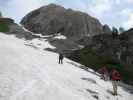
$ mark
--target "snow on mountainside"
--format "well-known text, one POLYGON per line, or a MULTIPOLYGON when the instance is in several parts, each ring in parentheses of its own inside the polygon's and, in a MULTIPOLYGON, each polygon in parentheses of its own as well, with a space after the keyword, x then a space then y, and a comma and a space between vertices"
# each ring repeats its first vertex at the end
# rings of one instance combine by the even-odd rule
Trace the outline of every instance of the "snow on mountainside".
MULTIPOLYGON (((92 73, 84 71, 84 70, 76 67, 73 65, 81 65, 77 63, 65 58, 64 60, 64 64, 59 66, 58 61, 58 54, 46 51, 41 49, 43 47, 37 47, 31 42, 18 39, 14 36, 9 36, 2 33, 0 33, 0 87, 0 100, 118 100, 133 100, 133 94, 131 94, 126 91, 121 87, 117 88, 119 89, 118 91, 119 95, 114 97, 110 92, 112 91, 112 87, 110 82, 106 82, 100 79, 99 77, 92 73), (33 45, 37 48, 32 48, 33 45), (30 46, 26 44, 31 44, 31 46, 30 46)), ((35 41, 33 42, 38 42, 39 40, 35 41)), ((42 41, 41 44, 39 41, 39 45, 41 45, 42 41)), ((49 45, 51 44, 45 43, 49 45)), ((44 49, 46 45, 44 45, 44 49)))

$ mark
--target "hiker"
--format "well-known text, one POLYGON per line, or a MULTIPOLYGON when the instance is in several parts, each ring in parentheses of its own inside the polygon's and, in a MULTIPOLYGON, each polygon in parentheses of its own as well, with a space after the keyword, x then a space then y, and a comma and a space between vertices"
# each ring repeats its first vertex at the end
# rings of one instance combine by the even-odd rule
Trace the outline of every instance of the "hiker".
POLYGON ((59 64, 63 64, 63 59, 64 57, 62 53, 59 53, 59 64))
POLYGON ((105 67, 103 67, 99 69, 98 72, 100 75, 101 73, 101 79, 106 80, 104 81, 108 80, 108 69, 105 67))
POLYGON ((113 89, 113 95, 117 95, 118 80, 119 82, 120 80, 120 76, 118 72, 119 71, 113 70, 111 74, 112 83, 113 89))

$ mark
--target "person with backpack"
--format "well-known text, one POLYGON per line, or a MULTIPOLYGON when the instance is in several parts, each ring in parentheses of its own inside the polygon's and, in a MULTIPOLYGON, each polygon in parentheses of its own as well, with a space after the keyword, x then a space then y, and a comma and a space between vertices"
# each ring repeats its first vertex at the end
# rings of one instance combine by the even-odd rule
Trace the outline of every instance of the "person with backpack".
POLYGON ((120 76, 118 72, 119 71, 113 70, 111 74, 112 83, 113 89, 113 95, 117 95, 118 85, 118 81, 120 81, 120 76))
POLYGON ((106 82, 108 79, 108 73, 109 75, 107 67, 103 67, 99 69, 98 70, 97 72, 101 75, 101 79, 105 80, 106 82))
POLYGON ((63 59, 64 57, 62 53, 59 53, 59 64, 63 64, 63 59))

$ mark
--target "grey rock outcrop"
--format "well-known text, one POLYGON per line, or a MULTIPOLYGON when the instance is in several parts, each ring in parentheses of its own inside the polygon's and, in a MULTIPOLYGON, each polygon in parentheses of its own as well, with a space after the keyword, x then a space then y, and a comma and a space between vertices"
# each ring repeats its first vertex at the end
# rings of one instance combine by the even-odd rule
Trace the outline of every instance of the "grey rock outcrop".
POLYGON ((22 39, 30 40, 34 38, 39 38, 37 36, 33 35, 29 32, 25 31, 22 27, 15 23, 12 23, 8 25, 10 30, 8 30, 10 31, 5 33, 10 34, 12 34, 19 38, 24 38, 22 39))
POLYGON ((16 24, 14 20, 10 18, 1 17, 0 19, 0 23, 4 23, 5 26, 7 26, 3 28, 7 28, 7 31, 3 32, 10 35, 11 34, 12 34, 19 38, 23 38, 28 40, 31 39, 36 38, 38 37, 34 35, 29 32, 25 31, 22 27, 17 24, 16 24))
POLYGON ((36 33, 40 33, 44 35, 46 35, 60 33, 68 37, 69 38, 73 38, 71 39, 76 40, 86 36, 92 36, 94 35, 103 33, 103 28, 101 24, 97 19, 92 17, 85 13, 83 13, 79 11, 74 11, 70 9, 65 9, 65 8, 54 4, 50 4, 50 5, 42 7, 36 10, 35 10, 28 14, 22 19, 21 24, 26 28, 31 31, 36 33))
POLYGON ((103 32, 106 34, 111 34, 112 32, 110 28, 106 23, 103 27, 103 32))
POLYGON ((93 50, 94 51, 100 56, 104 57, 108 57, 119 61, 127 64, 133 64, 133 28, 120 34, 115 37, 114 38, 113 34, 102 34, 96 35, 90 38, 85 39, 84 37, 84 39, 79 41, 80 44, 83 44, 88 43, 86 44, 87 50, 88 48, 93 50))
POLYGON ((0 22, 4 22, 5 24, 9 24, 14 23, 14 20, 10 18, 5 18, 1 17, 0 20, 0 22))

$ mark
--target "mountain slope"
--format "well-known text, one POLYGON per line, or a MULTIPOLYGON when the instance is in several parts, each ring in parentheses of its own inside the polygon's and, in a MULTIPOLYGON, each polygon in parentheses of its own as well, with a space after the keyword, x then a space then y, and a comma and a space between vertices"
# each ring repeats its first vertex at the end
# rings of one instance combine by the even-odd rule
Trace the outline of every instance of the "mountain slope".
MULTIPOLYGON (((80 65, 65 58, 64 60, 64 64, 59 66, 58 61, 58 55, 54 53, 43 50, 42 49, 40 45, 43 45, 40 43, 36 43, 39 41, 26 41, 18 39, 13 36, 9 36, 2 33, 0 33, 0 56, 1 54, 0 61, 0 100, 97 100, 95 99, 102 100, 114 100, 118 98, 120 100, 132 100, 133 96, 133 95, 127 92, 121 87, 119 87, 119 93, 118 97, 115 97, 111 95, 109 91, 113 90, 112 89, 111 84, 110 82, 105 82, 98 77, 97 75, 93 74, 94 72, 90 70, 90 72, 87 72, 81 69, 74 66, 75 65, 80 66, 80 65), (35 46, 33 42, 35 42, 39 47, 35 46)), ((47 44, 43 48, 47 48, 47 44)), ((46 41, 42 43, 47 43, 46 41)))

